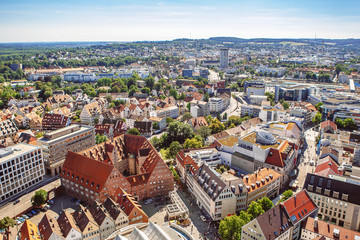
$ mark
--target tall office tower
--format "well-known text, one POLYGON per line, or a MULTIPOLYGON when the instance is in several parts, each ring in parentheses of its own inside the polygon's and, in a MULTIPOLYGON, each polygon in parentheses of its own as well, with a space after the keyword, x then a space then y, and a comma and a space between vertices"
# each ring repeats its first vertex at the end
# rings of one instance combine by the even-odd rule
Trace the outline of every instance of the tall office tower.
POLYGON ((221 49, 220 50, 220 68, 228 68, 229 64, 229 57, 228 53, 229 49, 227 48, 223 48, 221 49))

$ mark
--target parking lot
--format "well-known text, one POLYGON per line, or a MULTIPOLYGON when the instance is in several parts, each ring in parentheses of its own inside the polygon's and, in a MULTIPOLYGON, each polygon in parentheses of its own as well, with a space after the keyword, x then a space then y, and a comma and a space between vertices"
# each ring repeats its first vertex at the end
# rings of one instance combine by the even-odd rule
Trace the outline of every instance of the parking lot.
MULTIPOLYGON (((54 201, 54 205, 50 205, 51 208, 45 212, 40 211, 35 215, 29 218, 28 220, 37 225, 41 220, 46 213, 49 218, 55 218, 56 220, 62 210, 64 209, 69 212, 71 213, 75 211, 76 207, 75 203, 74 203, 70 200, 73 199, 69 196, 64 194, 51 199, 54 201)), ((11 230, 10 240, 15 240, 17 231, 21 228, 22 224, 20 224, 9 230, 11 230)), ((28 211, 24 213, 28 213, 30 211, 28 211)))

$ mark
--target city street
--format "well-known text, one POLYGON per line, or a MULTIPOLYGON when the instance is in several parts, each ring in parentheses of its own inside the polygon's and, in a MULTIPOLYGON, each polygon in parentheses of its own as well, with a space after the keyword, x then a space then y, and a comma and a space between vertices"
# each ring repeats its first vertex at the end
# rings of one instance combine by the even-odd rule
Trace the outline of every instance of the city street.
POLYGON ((238 115, 237 111, 236 111, 238 108, 239 104, 237 100, 231 96, 230 99, 230 103, 228 107, 224 112, 223 110, 222 117, 226 112, 228 117, 232 115, 238 115))
POLYGON ((301 156, 300 161, 301 161, 298 167, 299 171, 298 177, 297 178, 299 185, 298 191, 299 190, 301 190, 305 180, 306 176, 307 172, 313 173, 317 164, 317 157, 318 157, 316 153, 316 143, 315 139, 316 137, 319 133, 310 128, 304 132, 304 136, 306 140, 306 148, 304 152, 301 156), (314 166, 311 166, 310 163, 312 161, 314 162, 314 166))
POLYGON ((32 206, 31 201, 32 196, 34 196, 36 190, 42 189, 46 191, 49 191, 60 186, 60 179, 57 179, 46 185, 28 193, 19 198, 20 202, 14 206, 12 201, 0 208, 0 214, 1 218, 5 217, 6 216, 12 217, 16 216, 25 211, 32 206))

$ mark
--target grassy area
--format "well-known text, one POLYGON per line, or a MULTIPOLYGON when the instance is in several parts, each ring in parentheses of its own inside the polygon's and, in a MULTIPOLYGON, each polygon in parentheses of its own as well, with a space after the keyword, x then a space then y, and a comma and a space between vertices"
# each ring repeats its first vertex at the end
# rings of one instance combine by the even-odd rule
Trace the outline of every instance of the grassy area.
POLYGON ((285 42, 281 42, 279 43, 285 45, 288 44, 295 46, 299 46, 308 45, 307 43, 301 43, 293 42, 283 41, 285 42))

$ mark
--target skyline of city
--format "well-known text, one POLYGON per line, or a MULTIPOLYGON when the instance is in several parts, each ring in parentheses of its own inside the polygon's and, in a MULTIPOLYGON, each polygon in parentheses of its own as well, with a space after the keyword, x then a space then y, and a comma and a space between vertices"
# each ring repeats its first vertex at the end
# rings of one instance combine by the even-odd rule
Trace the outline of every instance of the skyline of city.
POLYGON ((249 2, 241 1, 228 1, 220 3, 216 1, 198 1, 194 3, 190 1, 184 1, 180 3, 173 1, 138 1, 136 4, 112 0, 99 2, 82 0, 74 2, 67 1, 57 2, 33 1, 0 2, 0 29, 3 34, 0 37, 0 42, 37 42, 60 41, 145 41, 170 40, 180 38, 189 38, 198 39, 219 36, 228 36, 246 38, 331 38, 339 39, 350 38, 360 38, 360 33, 354 30, 359 26, 360 18, 356 11, 360 8, 359 2, 349 0, 344 2, 326 1, 316 1, 288 2, 280 0, 268 2, 263 0, 249 2))

